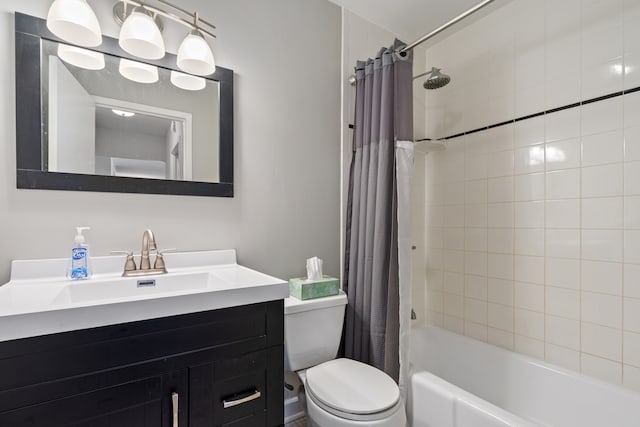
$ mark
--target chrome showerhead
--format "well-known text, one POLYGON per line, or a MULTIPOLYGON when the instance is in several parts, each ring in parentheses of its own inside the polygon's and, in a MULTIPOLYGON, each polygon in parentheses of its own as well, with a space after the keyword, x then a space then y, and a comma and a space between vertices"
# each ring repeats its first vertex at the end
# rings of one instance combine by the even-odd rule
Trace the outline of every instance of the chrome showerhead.
POLYGON ((447 74, 441 73, 441 69, 432 67, 431 71, 425 74, 431 74, 431 76, 423 83, 423 87, 429 90, 438 89, 447 85, 451 81, 451 77, 447 74))

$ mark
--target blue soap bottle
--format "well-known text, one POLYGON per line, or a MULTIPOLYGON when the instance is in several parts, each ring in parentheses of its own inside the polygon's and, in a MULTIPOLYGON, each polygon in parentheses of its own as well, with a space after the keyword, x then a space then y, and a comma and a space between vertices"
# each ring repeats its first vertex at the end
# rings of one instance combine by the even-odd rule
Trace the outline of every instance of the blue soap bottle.
POLYGON ((85 238, 82 233, 86 230, 90 230, 90 227, 76 227, 77 233, 74 239, 74 244, 71 250, 70 267, 67 275, 70 280, 83 280, 91 277, 91 272, 89 256, 89 246, 85 242, 85 238))

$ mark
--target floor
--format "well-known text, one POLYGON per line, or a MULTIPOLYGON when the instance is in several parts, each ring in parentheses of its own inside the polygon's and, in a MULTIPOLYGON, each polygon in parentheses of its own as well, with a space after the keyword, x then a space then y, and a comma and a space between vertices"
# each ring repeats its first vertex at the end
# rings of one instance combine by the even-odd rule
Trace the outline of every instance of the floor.
POLYGON ((303 417, 290 422, 286 424, 285 423, 285 427, 307 427, 306 417, 303 417))

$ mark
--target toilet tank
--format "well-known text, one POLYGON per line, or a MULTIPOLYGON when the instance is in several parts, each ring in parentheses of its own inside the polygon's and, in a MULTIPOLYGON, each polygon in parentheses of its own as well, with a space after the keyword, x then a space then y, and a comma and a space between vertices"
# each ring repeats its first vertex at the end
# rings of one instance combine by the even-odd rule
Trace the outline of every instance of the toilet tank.
POLYGON ((344 319, 344 313, 347 302, 346 294, 341 289, 338 295, 307 300, 299 300, 294 297, 285 298, 284 307, 284 323, 285 371, 296 371, 308 368, 333 359, 336 357, 341 338, 344 319))

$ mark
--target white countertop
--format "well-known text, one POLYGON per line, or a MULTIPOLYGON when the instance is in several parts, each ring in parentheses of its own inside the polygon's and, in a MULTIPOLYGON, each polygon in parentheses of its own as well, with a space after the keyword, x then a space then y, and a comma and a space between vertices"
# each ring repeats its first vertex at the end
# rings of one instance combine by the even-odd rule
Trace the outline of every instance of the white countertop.
POLYGON ((286 298, 289 294, 287 282, 237 264, 235 250, 210 251, 174 253, 164 254, 168 274, 125 278, 121 277, 125 256, 92 257, 94 274, 90 280, 72 281, 64 277, 68 263, 67 259, 12 261, 11 280, 0 288, 0 342, 8 340, 143 320, 250 304, 286 298), (156 286, 137 287, 139 281, 155 280, 156 286))

